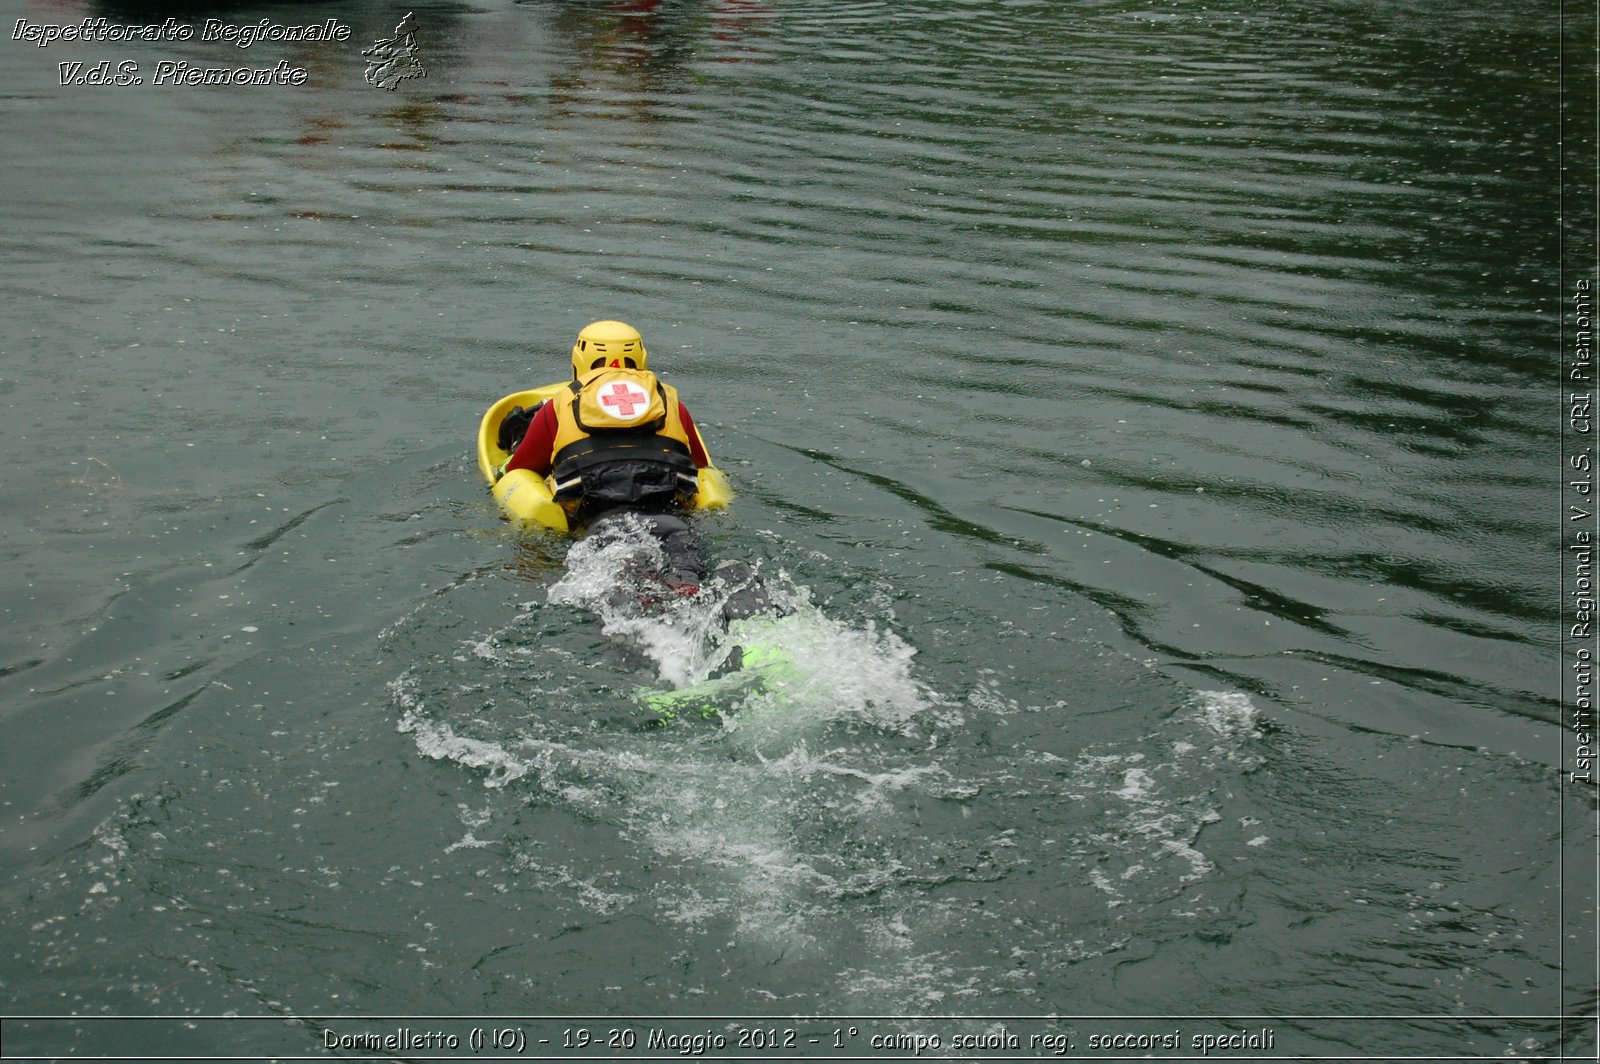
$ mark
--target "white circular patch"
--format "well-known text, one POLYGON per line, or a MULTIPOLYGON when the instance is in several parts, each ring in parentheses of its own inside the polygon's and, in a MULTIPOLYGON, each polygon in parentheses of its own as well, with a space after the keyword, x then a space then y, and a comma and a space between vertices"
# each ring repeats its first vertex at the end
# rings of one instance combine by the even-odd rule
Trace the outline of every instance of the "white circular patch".
POLYGON ((640 419, 648 413, 650 406, 650 395, 641 387, 629 381, 613 381, 603 386, 598 400, 604 410, 613 417, 622 421, 632 421, 640 419))

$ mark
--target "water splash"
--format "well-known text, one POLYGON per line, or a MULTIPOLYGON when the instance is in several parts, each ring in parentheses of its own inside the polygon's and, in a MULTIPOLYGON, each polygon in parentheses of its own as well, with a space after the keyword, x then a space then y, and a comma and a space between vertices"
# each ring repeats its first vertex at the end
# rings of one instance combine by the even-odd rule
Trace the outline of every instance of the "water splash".
MULTIPOLYGON (((577 912, 635 916, 682 935, 689 951, 737 942, 759 966, 779 959, 817 971, 823 984, 858 986, 883 1010, 912 1009, 978 992, 1025 993, 1033 977, 1121 950, 1130 913, 1177 908, 1186 920, 1215 919, 1216 840, 1205 834, 1229 808, 1217 785, 1260 761, 1256 710, 1247 697, 1223 692, 1193 694, 1134 737, 1076 735, 1071 700, 1026 707, 1006 693, 999 672, 968 675, 966 695, 945 695, 928 680, 914 645, 895 630, 889 601, 854 602, 846 618, 818 605, 810 588, 775 560, 756 564, 775 611, 727 623, 722 608, 737 587, 715 575, 690 594, 666 594, 654 575, 665 561, 654 538, 638 526, 574 543, 556 581, 508 616, 504 597, 445 650, 434 636, 417 641, 422 654, 390 687, 400 724, 426 758, 456 763, 481 777, 495 818, 473 828, 470 840, 496 839, 507 866, 577 912), (711 689, 708 716, 651 723, 640 692, 701 691, 735 656, 754 647, 782 667, 749 666, 760 681, 711 689), (630 855, 623 866, 554 852, 513 827, 529 805, 580 819, 608 851, 630 855), (938 952, 942 935, 984 936, 1004 913, 1006 953, 965 962, 938 952), (1053 880, 1048 911, 1029 901, 1046 869, 1053 880), (1019 745, 989 745, 989 732, 1016 735, 1019 745)), ((477 848, 458 843, 450 858, 463 860, 477 848)))

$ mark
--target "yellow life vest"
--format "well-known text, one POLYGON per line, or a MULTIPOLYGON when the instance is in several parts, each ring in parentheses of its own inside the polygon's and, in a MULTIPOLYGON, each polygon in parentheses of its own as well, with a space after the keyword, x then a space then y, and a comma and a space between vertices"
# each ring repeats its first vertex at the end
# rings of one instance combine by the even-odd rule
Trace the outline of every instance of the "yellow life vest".
POLYGON ((574 510, 580 504, 592 510, 626 506, 647 508, 683 505, 695 495, 697 480, 688 434, 680 416, 678 393, 646 370, 603 367, 580 378, 554 399, 557 430, 553 446, 551 479, 555 499, 574 510))

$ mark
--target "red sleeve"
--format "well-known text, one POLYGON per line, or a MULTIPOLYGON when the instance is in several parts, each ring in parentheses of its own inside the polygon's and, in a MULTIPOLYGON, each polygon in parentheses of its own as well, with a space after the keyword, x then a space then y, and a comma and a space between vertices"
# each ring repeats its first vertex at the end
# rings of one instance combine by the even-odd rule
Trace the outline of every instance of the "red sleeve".
POLYGON ((685 429, 690 442, 691 456, 697 468, 703 468, 710 465, 710 461, 703 443, 686 406, 680 401, 679 406, 679 417, 685 429))
POLYGON ((505 467, 507 472, 525 467, 542 476, 549 474, 556 429, 556 420, 553 403, 548 401, 540 406, 515 452, 505 467))

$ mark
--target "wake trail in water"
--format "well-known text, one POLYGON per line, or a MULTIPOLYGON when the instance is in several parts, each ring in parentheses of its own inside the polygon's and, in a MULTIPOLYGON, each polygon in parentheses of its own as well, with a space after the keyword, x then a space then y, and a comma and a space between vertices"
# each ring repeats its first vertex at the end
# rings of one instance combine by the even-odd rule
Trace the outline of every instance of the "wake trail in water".
POLYGON ((607 916, 627 909, 662 925, 818 968, 818 996, 843 982, 884 1009, 929 1008, 963 984, 1022 993, 1006 968, 1071 965, 1124 947, 1123 913, 1170 902, 1216 873, 1200 836, 1224 817, 1215 777, 1254 767, 1254 709, 1243 696, 1207 695, 1165 721, 1156 735, 1053 753, 1032 742, 989 748, 989 734, 1018 717, 1057 713, 1064 707, 1025 706, 981 687, 967 698, 944 695, 919 676, 916 649, 881 618, 835 619, 780 565, 757 566, 775 610, 724 625, 722 607, 737 588, 712 577, 694 594, 663 596, 649 575, 661 560, 652 536, 637 530, 576 542, 558 579, 506 623, 456 641, 447 654, 428 644, 390 687, 400 731, 411 735, 419 755, 478 773, 491 796, 490 809, 468 822, 460 847, 481 847, 525 803, 561 810, 614 835, 610 854, 559 852, 537 840, 505 841, 508 863, 580 911, 607 916), (931 944, 977 934, 1005 912, 1024 922, 1005 933, 1021 962, 974 964, 931 944), (702 692, 706 711, 660 720, 648 703, 663 692, 702 692), (759 672, 758 681, 718 687, 717 673, 755 647, 779 663, 729 673, 759 672), (1060 879, 1059 909, 1045 914, 1033 899, 1035 870, 1060 879), (990 902, 978 910, 967 894, 976 887, 990 902))
MULTIPOLYGON (((781 571, 763 578, 773 611, 723 625, 724 605, 741 587, 715 575, 691 595, 667 592, 653 576, 663 565, 659 544, 638 524, 574 543, 562 576, 508 625, 460 642, 446 660, 417 662, 389 685, 402 732, 411 734, 420 755, 481 772, 486 787, 528 793, 619 829, 626 849, 672 863, 678 871, 650 894, 659 917, 695 927, 720 918, 783 951, 812 941, 812 923, 866 873, 834 857, 827 837, 885 809, 900 791, 955 795, 962 785, 923 751, 927 728, 952 726, 951 709, 912 676, 915 649, 876 622, 855 626, 831 618, 809 601, 809 592, 781 571), (721 668, 736 682, 705 693, 693 720, 661 722, 644 701, 656 693, 696 689, 721 668), (730 670, 730 663, 759 653, 768 664, 730 670), (869 746, 839 741, 849 733, 872 735, 869 746)), ((595 882, 530 850, 513 856, 525 870, 544 869, 558 881, 595 882)), ((578 905, 612 907, 616 893, 586 888, 571 893, 578 905)))

